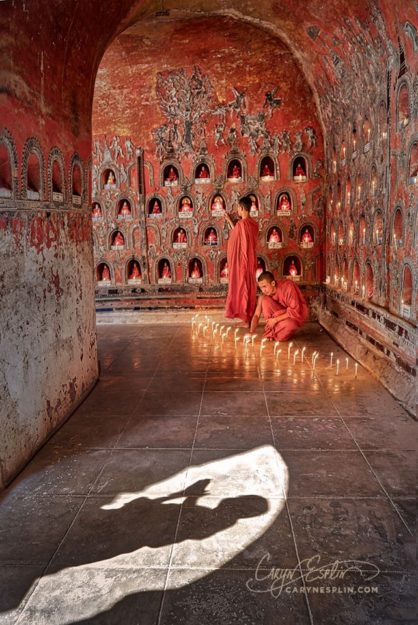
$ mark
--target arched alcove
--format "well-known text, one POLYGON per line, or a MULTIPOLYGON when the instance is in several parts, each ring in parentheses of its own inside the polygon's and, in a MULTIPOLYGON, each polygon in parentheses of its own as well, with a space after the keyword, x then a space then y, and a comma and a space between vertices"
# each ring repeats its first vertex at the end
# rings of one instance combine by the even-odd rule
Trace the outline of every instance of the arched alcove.
POLYGON ((309 248, 313 247, 315 239, 314 227, 310 224, 305 224, 300 228, 299 237, 299 242, 301 247, 305 248, 309 248))
POLYGON ((398 110, 398 127, 401 129, 408 125, 410 117, 410 111, 409 92, 408 85, 404 82, 400 87, 398 91, 397 112, 398 110))
POLYGON ((117 179, 115 174, 115 170, 111 168, 105 168, 103 172, 102 171, 101 180, 102 188, 106 189, 107 190, 112 190, 117 188, 117 179))
POLYGON ((409 265, 405 264, 403 271, 402 280, 401 310, 401 315, 406 318, 411 318, 412 305, 413 285, 413 277, 411 269, 409 265))
POLYGON ((27 195, 28 199, 35 200, 39 200, 41 197, 42 188, 41 165, 40 158, 36 152, 33 151, 29 153, 27 164, 27 195))
POLYGON ((220 283, 224 284, 228 284, 229 271, 228 267, 227 258, 225 257, 220 260, 219 267, 219 275, 220 283))
POLYGON ((204 273, 203 268, 202 260, 198 257, 194 257, 189 261, 188 266, 188 281, 192 283, 197 283, 199 284, 203 282, 204 273))
POLYGON ((258 256, 257 258, 256 277, 257 280, 261 273, 265 272, 267 268, 265 260, 262 257, 258 256))
POLYGON ((369 300, 373 300, 374 296, 374 276, 373 269, 370 263, 367 261, 365 271, 365 291, 363 294, 364 297, 369 300))
POLYGON ((78 160, 74 160, 72 165, 71 174, 71 183, 72 203, 77 206, 81 206, 82 201, 83 189, 83 178, 81 165, 78 160))
POLYGON ((279 192, 277 197, 276 212, 277 216, 283 216, 290 215, 292 210, 292 199, 291 195, 288 190, 279 192))
POLYGON ((290 255, 285 258, 283 265, 283 276, 288 277, 296 281, 300 280, 302 276, 302 263, 300 258, 296 255, 290 255))
POLYGON ((403 220, 402 211, 400 207, 396 208, 393 223, 392 243, 396 251, 397 248, 403 246, 403 220))
POLYGON ((203 161, 198 164, 195 169, 194 175, 196 184, 209 184, 211 181, 211 177, 209 165, 203 161))
POLYGON ((111 283, 111 273, 110 268, 108 264, 104 262, 100 262, 102 263, 99 263, 96 269, 96 281, 99 283, 104 283, 107 285, 111 283))
POLYGON ((137 258, 133 258, 129 260, 126 266, 126 279, 128 283, 136 284, 142 282, 142 272, 140 263, 137 258))
POLYGON ((187 241, 188 243, 187 234, 185 228, 181 227, 177 227, 173 232, 172 240, 172 244, 174 249, 186 249, 187 247, 187 241))
POLYGON ((373 232, 373 238, 375 245, 379 246, 383 244, 384 228, 382 212, 379 210, 377 210, 374 217, 373 232))
POLYGON ((8 147, 4 142, 0 142, 0 198, 5 197, 11 197, 12 195, 13 184, 12 173, 12 167, 10 153, 8 147))
POLYGON ((276 172, 275 169, 275 165, 274 161, 272 157, 267 155, 261 159, 259 169, 259 176, 261 181, 268 182, 274 180, 276 172))
POLYGON ((182 196, 179 201, 178 208, 179 217, 182 218, 191 218, 193 215, 193 202, 190 196, 182 196))
POLYGON ((224 216, 226 208, 225 200, 221 194, 218 193, 213 196, 211 203, 211 213, 213 217, 220 217, 224 216))
POLYGON ((415 141, 411 146, 410 150, 408 172, 408 184, 418 184, 418 141, 415 141))
POLYGON ((276 225, 272 225, 267 231, 267 244, 269 249, 280 249, 283 245, 283 235, 282 231, 280 227, 276 225))
POLYGON ((227 178, 229 182, 241 182, 243 179, 243 167, 242 163, 239 159, 235 158, 230 160, 227 166, 227 178))
POLYGON ((173 280, 173 272, 172 268, 171 263, 168 258, 160 258, 157 264, 157 282, 160 284, 171 283, 173 280))
POLYGON ((211 246, 211 247, 219 245, 218 244, 218 235, 216 227, 212 226, 208 226, 210 227, 205 228, 204 235, 204 245, 211 246))
POLYGON ((120 230, 116 230, 116 231, 112 233, 110 241, 111 241, 111 249, 115 250, 119 250, 124 249, 124 248, 126 244, 126 240, 124 235, 120 230))
POLYGON ((360 245, 366 245, 367 225, 366 220, 363 214, 360 218, 359 223, 359 230, 358 241, 360 245))
POLYGON ((176 187, 179 185, 180 174, 179 176, 179 167, 172 163, 169 163, 164 167, 162 176, 163 178, 163 186, 176 187))
POLYGON ((163 212, 163 208, 162 201, 159 197, 153 197, 149 199, 148 204, 148 216, 151 217, 156 217, 161 216, 163 212))
POLYGON ((128 220, 132 219, 132 209, 130 201, 126 198, 122 198, 118 201, 117 208, 117 218, 120 219, 124 220, 128 220))
POLYGON ((359 294, 360 292, 360 284, 361 280, 360 267, 358 261, 355 259, 353 263, 352 270, 352 290, 354 294, 359 294))
POLYGON ((92 218, 95 220, 101 220, 103 216, 102 210, 101 206, 99 202, 96 201, 92 203, 92 218))

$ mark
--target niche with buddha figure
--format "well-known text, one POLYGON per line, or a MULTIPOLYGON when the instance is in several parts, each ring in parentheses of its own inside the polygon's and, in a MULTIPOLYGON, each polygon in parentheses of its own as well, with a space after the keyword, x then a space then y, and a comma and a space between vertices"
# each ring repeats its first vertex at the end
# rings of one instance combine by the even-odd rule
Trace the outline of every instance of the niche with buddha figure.
POLYGON ((355 259, 354 259, 352 267, 352 272, 351 285, 353 293, 357 295, 360 293, 360 282, 361 278, 360 273, 360 269, 359 262, 355 259))
POLYGON ((345 236, 344 225, 342 221, 339 221, 338 223, 337 242, 339 247, 343 246, 345 242, 345 236))
POLYGON ((65 182, 64 171, 64 159, 61 152, 58 148, 54 148, 49 152, 48 165, 48 182, 49 196, 52 201, 56 203, 63 203, 64 199, 65 182))
POLYGON ((220 193, 215 193, 210 203, 210 208, 212 217, 222 217, 225 215, 226 205, 225 200, 220 193))
POLYGON ((156 278, 158 284, 168 284, 172 283, 173 279, 173 272, 172 265, 169 259, 165 257, 159 259, 156 265, 156 278))
POLYGON ((111 235, 110 240, 110 246, 112 250, 121 250, 125 248, 125 237, 123 233, 119 230, 115 230, 111 235))
POLYGON ((289 216, 293 209, 293 199, 291 191, 287 189, 281 189, 277 194, 275 206, 276 206, 276 216, 289 216))
POLYGON ((204 161, 200 161, 195 167, 194 172, 194 176, 195 184, 207 184, 211 183, 212 177, 210 168, 208 163, 204 161))
POLYGON ((253 217, 258 217, 259 213, 259 203, 258 196, 253 193, 248 194, 248 196, 251 202, 250 212, 250 216, 253 217))
POLYGON ((403 246, 403 222, 402 209, 398 206, 395 211, 393 222, 392 244, 394 248, 395 254, 397 249, 403 246))
POLYGON ((137 258, 134 257, 128 261, 126 265, 126 278, 128 284, 138 284, 142 282, 142 272, 140 263, 137 258))
POLYGON ((81 164, 78 155, 73 156, 70 171, 70 182, 72 202, 73 206, 80 207, 82 203, 83 189, 83 177, 81 164))
POLYGON ((122 198, 118 201, 117 206, 117 219, 120 220, 131 220, 132 218, 132 209, 131 202, 126 198, 122 198))
POLYGON ((302 263, 300 258, 296 255, 289 255, 284 259, 283 268, 283 276, 291 279, 295 281, 300 281, 302 276, 302 263))
POLYGON ((96 272, 96 281, 104 285, 109 285, 111 282, 111 272, 109 264, 105 262, 101 262, 97 265, 96 272))
POLYGON ((217 246, 219 242, 217 230, 215 226, 210 225, 204 229, 203 243, 205 246, 209 246, 212 247, 217 246))
POLYGON ((264 272, 268 269, 267 268, 266 262, 264 258, 260 256, 257 257, 256 274, 256 278, 258 281, 259 276, 264 272))
POLYGON ((384 233, 383 218, 381 210, 377 210, 374 217, 373 232, 373 240, 375 245, 380 246, 383 244, 383 237, 384 233))
POLYGON ((292 177, 295 182, 306 182, 308 175, 308 167, 307 163, 308 161, 306 156, 298 155, 294 157, 291 166, 291 173, 292 177))
POLYGON ((193 217, 193 202, 191 196, 183 196, 179 199, 178 206, 178 214, 179 218, 184 219, 188 219, 193 217))
POLYGON ((188 270, 187 274, 188 282, 194 284, 202 284, 204 275, 203 268, 203 263, 201 259, 197 257, 193 257, 188 263, 188 270))
POLYGON ((259 170, 259 177, 261 182, 268 182, 276 180, 276 168, 275 163, 272 157, 268 155, 265 156, 260 159, 259 170))
POLYGON ((156 196, 152 196, 148 201, 147 206, 147 216, 151 218, 158 218, 162 216, 163 212, 163 202, 161 198, 156 196))
POLYGON ((180 182, 180 167, 176 164, 171 162, 162 167, 162 186, 169 187, 175 187, 179 186, 180 182))
POLYGON ((366 117, 363 122, 362 129, 363 149, 363 153, 367 153, 370 150, 371 146, 371 125, 370 120, 366 117))
POLYGON ((115 170, 111 168, 105 168, 102 173, 101 176, 102 188, 106 190, 113 190, 117 188, 117 181, 115 173, 115 170))
POLYGON ((353 124, 351 137, 352 139, 352 151, 351 156, 352 160, 356 159, 357 157, 358 151, 357 153, 358 145, 358 140, 357 129, 356 124, 353 124))
POLYGON ((185 228, 181 227, 178 227, 173 230, 172 243, 173 249, 179 250, 180 249, 186 249, 188 240, 187 235, 185 228))
POLYGON ((397 112, 398 128, 402 129, 408 125, 410 118, 410 105, 409 90, 408 85, 405 81, 401 83, 398 89, 397 102, 397 112))
POLYGON ((370 261, 366 262, 365 281, 365 288, 362 293, 363 297, 371 301, 374 297, 374 274, 372 266, 370 261))
POLYGON ((229 275, 227 259, 226 257, 222 257, 219 262, 219 280, 221 284, 228 284, 228 275, 229 275))
POLYGON ((33 137, 26 142, 23 153, 22 172, 22 189, 28 200, 40 200, 43 196, 44 189, 43 185, 44 165, 43 157, 41 148, 37 139, 33 137))
POLYGON ((11 135, 7 130, 3 130, 0 134, 0 198, 9 198, 16 196, 17 186, 17 181, 14 172, 17 172, 17 155, 14 143, 11 135))
POLYGON ((416 141, 411 145, 409 157, 408 172, 408 184, 418 184, 418 141, 416 141))
POLYGON ((279 249, 283 247, 283 233, 281 229, 278 225, 274 224, 267 230, 267 245, 269 249, 279 249))
POLYGON ((312 248, 314 244, 315 238, 313 225, 309 224, 303 224, 299 232, 299 243, 302 248, 312 248))
POLYGON ((359 230, 358 241, 360 245, 365 245, 366 243, 366 232, 367 224, 364 215, 362 215, 359 220, 359 230))
POLYGON ((409 319, 411 318, 411 314, 413 290, 413 277, 412 273, 411 268, 409 264, 405 264, 403 269, 402 280, 401 297, 401 301, 400 312, 402 317, 409 319))
POLYGON ((228 182, 237 183, 244 181, 244 176, 243 165, 240 159, 234 158, 228 162, 227 167, 227 178, 228 182))
POLYGON ((92 210, 91 212, 93 221, 97 221, 102 220, 103 216, 101 205, 98 201, 93 201, 92 206, 92 210))

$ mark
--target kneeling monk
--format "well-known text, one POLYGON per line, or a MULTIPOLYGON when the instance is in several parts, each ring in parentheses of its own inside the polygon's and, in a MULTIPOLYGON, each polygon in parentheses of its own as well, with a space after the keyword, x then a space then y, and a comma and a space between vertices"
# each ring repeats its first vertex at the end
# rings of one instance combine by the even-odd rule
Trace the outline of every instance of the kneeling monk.
POLYGON ((308 315, 308 307, 300 290, 296 284, 290 279, 283 279, 276 282, 272 273, 267 270, 259 276, 258 281, 262 294, 258 300, 256 310, 251 322, 251 332, 255 332, 260 317, 262 314, 266 321, 264 336, 267 338, 279 341, 285 341, 292 337, 298 327, 302 326, 306 320, 308 315))

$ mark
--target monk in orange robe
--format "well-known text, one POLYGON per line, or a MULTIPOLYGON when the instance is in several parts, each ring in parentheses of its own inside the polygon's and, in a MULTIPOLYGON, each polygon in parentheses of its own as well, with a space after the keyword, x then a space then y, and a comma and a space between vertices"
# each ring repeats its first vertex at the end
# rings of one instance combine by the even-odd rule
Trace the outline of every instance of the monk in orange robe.
POLYGON ((229 284, 225 314, 227 318, 240 318, 248 328, 256 306, 256 288, 255 273, 257 264, 256 249, 258 234, 258 223, 250 217, 251 201, 247 196, 239 200, 238 213, 241 219, 234 225, 229 215, 225 211, 225 217, 232 230, 228 243, 227 254, 227 260, 229 275, 229 284))
POLYGON ((251 332, 255 332, 259 319, 262 314, 266 321, 264 333, 264 337, 270 339, 278 341, 285 341, 291 338, 299 327, 303 325, 308 316, 308 307, 300 290, 296 284, 290 279, 283 279, 276 282, 272 273, 267 271, 259 276, 258 281, 260 289, 262 293, 258 300, 256 310, 251 322, 251 332))

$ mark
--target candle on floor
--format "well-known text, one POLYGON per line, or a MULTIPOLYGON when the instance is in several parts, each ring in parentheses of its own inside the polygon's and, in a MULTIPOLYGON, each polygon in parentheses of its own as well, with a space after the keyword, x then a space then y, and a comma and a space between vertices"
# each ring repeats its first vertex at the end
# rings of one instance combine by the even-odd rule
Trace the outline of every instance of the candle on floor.
POLYGON ((292 346, 293 346, 293 342, 290 342, 288 348, 288 359, 290 359, 290 355, 292 346))
POLYGON ((254 343, 257 337, 257 335, 256 334, 252 334, 251 337, 251 345, 254 346, 254 343))
POLYGON ((315 356, 317 353, 317 351, 314 351, 311 358, 311 363, 313 367, 315 356))
POLYGON ((306 350, 306 346, 305 345, 302 349, 301 356, 301 361, 305 360, 304 359, 304 354, 306 350))
POLYGON ((226 336, 228 336, 228 333, 233 329, 231 328, 233 327, 229 326, 226 331, 226 336))
POLYGON ((333 356, 334 356, 333 352, 331 352, 330 357, 330 364, 331 368, 333 364, 333 356))
POLYGON ((238 328, 236 329, 235 330, 234 335, 235 339, 236 339, 239 333, 239 328, 238 328))
POLYGON ((339 373, 339 366, 340 362, 338 358, 336 361, 336 375, 340 374, 339 373))
POLYGON ((273 354, 275 357, 277 350, 278 348, 279 350, 280 342, 278 341, 276 341, 274 347, 273 354))

